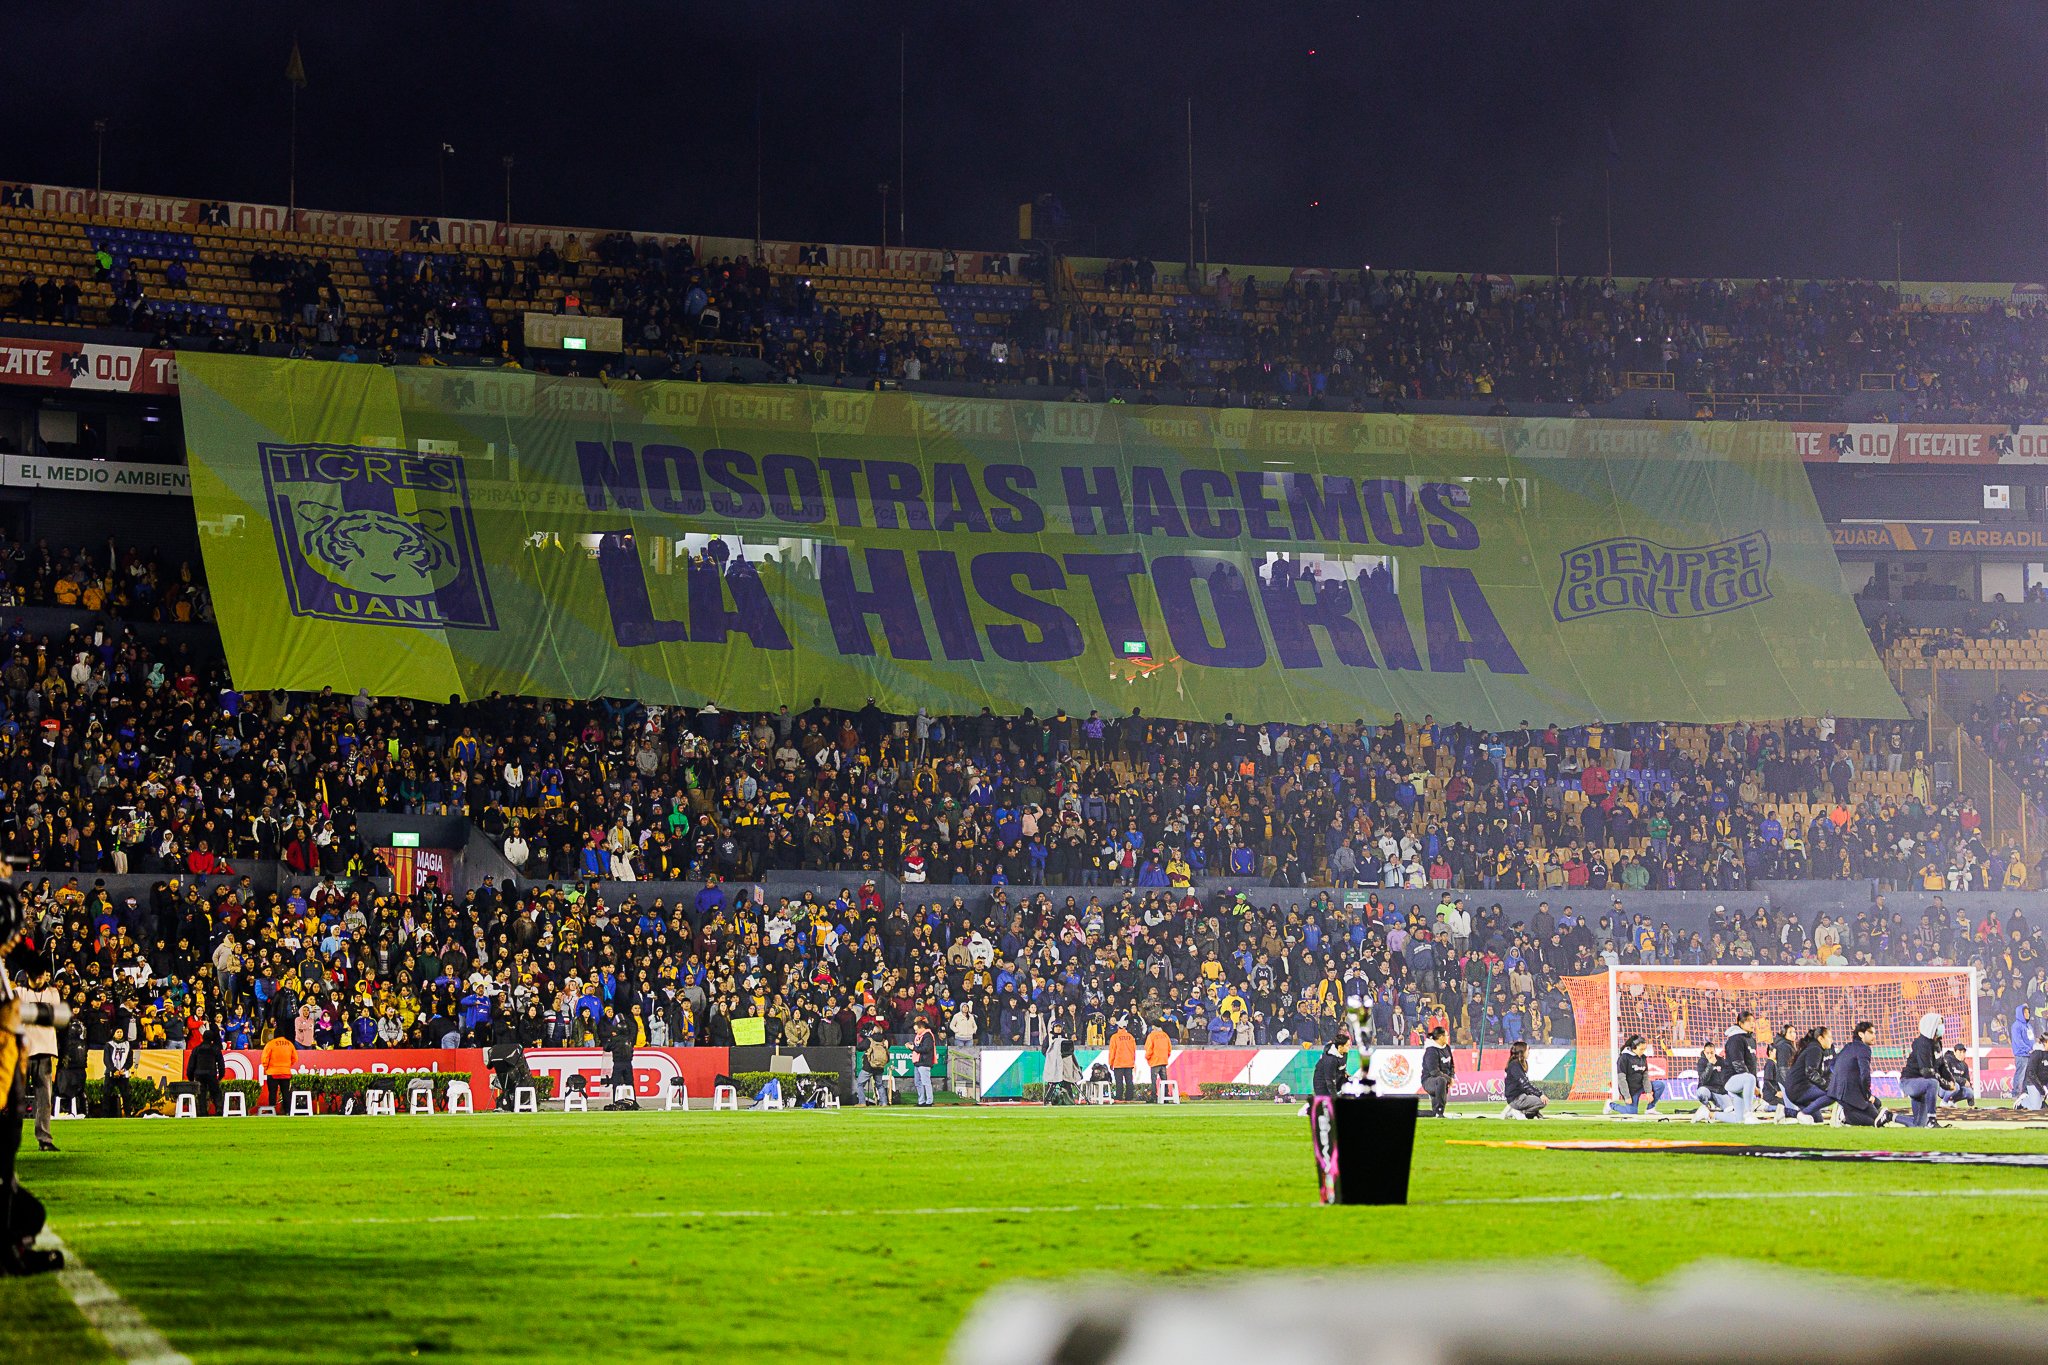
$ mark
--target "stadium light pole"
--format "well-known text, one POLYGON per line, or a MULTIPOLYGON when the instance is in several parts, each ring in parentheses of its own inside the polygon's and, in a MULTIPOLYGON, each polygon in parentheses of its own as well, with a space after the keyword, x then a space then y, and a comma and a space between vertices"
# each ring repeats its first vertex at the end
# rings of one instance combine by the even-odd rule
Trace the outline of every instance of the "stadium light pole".
POLYGON ((504 221, 509 228, 512 221, 512 177, 515 161, 514 155, 504 154, 501 161, 504 173, 504 221))
POLYGON ((1895 254, 1895 307, 1903 307, 1902 260, 1902 219, 1894 218, 1891 223, 1894 238, 1895 254))
POLYGON ((93 210, 94 215, 100 214, 103 190, 103 173, 104 145, 108 124, 104 117, 93 119, 92 127, 96 140, 93 210))
POLYGON ((1561 213, 1552 213, 1549 221, 1553 231, 1553 282, 1561 280, 1561 228, 1563 220, 1561 213))
POLYGON ((454 150, 451 144, 445 141, 440 142, 437 158, 438 182, 438 193, 437 216, 446 218, 446 183, 447 163, 454 150))
POLYGON ((1207 266, 1209 262, 1209 245, 1208 222, 1211 202, 1203 198, 1198 204, 1201 233, 1201 268, 1197 287, 1206 282, 1207 266))
POLYGON ((881 202, 881 250, 886 253, 888 238, 890 181, 881 181, 877 187, 881 202))

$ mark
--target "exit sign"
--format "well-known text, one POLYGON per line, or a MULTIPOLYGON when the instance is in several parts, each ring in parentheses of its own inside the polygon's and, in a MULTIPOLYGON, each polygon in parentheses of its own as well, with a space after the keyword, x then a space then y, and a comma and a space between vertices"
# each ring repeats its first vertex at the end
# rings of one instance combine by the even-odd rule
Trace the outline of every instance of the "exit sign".
POLYGON ((416 832, 394 832, 391 836, 391 848, 418 848, 420 844, 420 835, 416 832))

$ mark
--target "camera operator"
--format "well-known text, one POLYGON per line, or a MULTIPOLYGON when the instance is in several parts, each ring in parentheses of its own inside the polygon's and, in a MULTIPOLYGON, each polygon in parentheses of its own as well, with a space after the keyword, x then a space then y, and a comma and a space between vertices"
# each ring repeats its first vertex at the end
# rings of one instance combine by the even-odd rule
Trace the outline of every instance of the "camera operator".
POLYGON ((61 1269, 62 1253, 33 1246, 45 1223, 45 1207, 20 1184, 15 1171, 22 1127, 20 1108, 27 1066, 23 1034, 27 1025, 60 1027, 69 1022, 64 1008, 18 999, 5 960, 22 936, 25 924, 21 904, 11 887, 0 882, 0 1275, 28 1275, 61 1269))
POLYGON ((198 1021, 195 1026, 199 1031, 197 1040, 186 1056, 186 1080, 194 1086, 196 1094, 196 1111, 200 1116, 218 1115, 222 1112, 224 1067, 224 1056, 217 1032, 207 1028, 203 1021, 198 1021))

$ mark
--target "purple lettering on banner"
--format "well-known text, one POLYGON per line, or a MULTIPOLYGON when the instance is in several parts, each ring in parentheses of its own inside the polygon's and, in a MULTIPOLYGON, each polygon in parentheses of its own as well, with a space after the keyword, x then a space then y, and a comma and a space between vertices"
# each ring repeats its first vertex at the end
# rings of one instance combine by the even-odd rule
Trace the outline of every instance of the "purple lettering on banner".
POLYGON ((761 476, 771 516, 786 523, 813 524, 824 521, 827 513, 821 480, 815 465, 807 458, 790 454, 770 454, 761 459, 761 476))
POLYGON ((893 658, 928 662, 932 657, 904 554, 901 550, 869 549, 862 553, 871 587, 863 589, 856 584, 848 546, 829 543, 820 546, 820 587, 837 647, 842 656, 873 656, 876 652, 867 617, 879 617, 893 658))
POLYGON ((1164 471, 1157 466, 1141 465, 1131 470, 1131 532, 1136 535, 1159 533, 1178 539, 1187 539, 1188 532, 1164 471))
POLYGON ((1281 541, 1291 540, 1291 532, 1272 519, 1282 510, 1273 499, 1274 491, 1273 483, 1280 477, 1269 471, 1244 470, 1237 473, 1236 482, 1239 495, 1244 510, 1245 534, 1255 539, 1281 541))
POLYGON ((1423 509, 1438 520, 1438 524, 1430 526, 1428 532, 1430 540, 1440 548, 1455 550, 1471 550, 1479 548, 1480 538, 1476 526, 1461 509, 1470 506, 1470 494, 1464 487, 1455 484, 1427 483, 1421 486, 1419 497, 1423 509))
POLYGON ((1270 581, 1261 581, 1260 594, 1277 653, 1284 668, 1320 668, 1324 663, 1311 629, 1321 629, 1327 634, 1340 665, 1357 668, 1376 668, 1364 631, 1350 613, 1353 602, 1349 584, 1340 578, 1318 584, 1298 578, 1282 579, 1277 575, 1270 581), (1310 588, 1310 600, 1302 600, 1302 588, 1310 588))
POLYGON ((869 499, 876 527, 883 529, 932 530, 932 524, 923 501, 923 477, 917 466, 906 462, 876 460, 867 463, 869 499), (903 516, 899 524, 899 508, 903 516))
POLYGON ((643 572, 629 530, 601 533, 598 548, 598 565, 612 620, 614 638, 622 648, 685 641, 689 638, 687 624, 679 621, 659 620, 655 617, 643 572))
POLYGON ((1181 491, 1187 510, 1189 527, 1197 537, 1232 541, 1239 536, 1240 518, 1236 510, 1228 507, 1213 513, 1206 502, 1211 493, 1228 500, 1234 489, 1230 477, 1221 471, 1196 469, 1185 471, 1181 477, 1181 491))
POLYGON ((991 520, 994 529, 1005 534, 1036 535, 1045 529, 1045 515, 1038 503, 1023 490, 1036 489, 1036 473, 1023 465, 991 465, 984 468, 984 479, 990 496, 1002 505, 992 511, 991 520))
POLYGON ((860 468, 861 461, 847 458, 826 456, 819 459, 817 463, 828 484, 834 505, 835 518, 839 526, 858 529, 864 525, 860 512, 860 503, 855 477, 860 468))
POLYGON ((1063 465, 1061 472, 1066 498, 1069 522, 1076 534, 1122 536, 1128 532, 1125 504, 1118 471, 1112 466, 1075 467, 1063 465), (1101 521, 1101 531, 1096 530, 1098 513, 1101 521))
POLYGON ((960 530, 981 534, 989 533, 990 526, 970 471, 964 464, 947 462, 933 465, 931 495, 931 527, 939 533, 960 530))
POLYGON ((736 519, 757 520, 764 514, 765 502, 759 491, 746 481, 745 476, 754 472, 754 458, 743 450, 713 449, 704 453, 703 466, 706 477, 715 486, 710 495, 710 508, 715 514, 736 519))
POLYGON ((1380 658, 1389 670, 1420 670, 1423 666, 1396 591, 1393 574, 1387 569, 1370 569, 1357 582, 1357 595, 1364 605, 1380 658))
POLYGON ((1139 553, 1131 552, 1115 554, 1068 554, 1063 559, 1068 572, 1087 581, 1093 593, 1098 616, 1113 652, 1125 641, 1144 640, 1146 636, 1131 584, 1132 577, 1145 573, 1145 561, 1139 553))
POLYGON ((1493 673, 1522 675, 1527 672, 1470 569, 1426 566, 1419 569, 1425 633, 1428 644, 1431 672, 1463 672, 1468 659, 1484 662, 1493 673))
POLYGON ((649 501, 654 510, 676 515, 702 516, 706 506, 701 478, 695 453, 686 447, 656 444, 642 447, 641 462, 649 501))
POLYGON ((997 623, 987 626, 988 641, 999 657, 1018 663, 1049 663, 1078 657, 1086 647, 1078 625, 1065 610, 1017 588, 1016 580, 1022 579, 1025 587, 1039 591, 1058 591, 1067 581, 1053 557, 1038 552, 997 552, 975 556, 970 571, 977 591, 988 605, 1038 629, 1038 639, 1031 639, 1024 626, 997 623))
POLYGON ((706 558, 691 565, 687 571, 691 640, 698 643, 725 644, 730 633, 744 634, 755 648, 787 651, 793 647, 755 568, 722 573, 718 564, 706 558))
POLYGON ((1297 472, 1288 477, 1289 500, 1292 511, 1296 538, 1302 541, 1347 542, 1362 545, 1370 543, 1355 481, 1345 476, 1319 476, 1297 472))
POLYGON ((1369 479, 1362 484, 1364 506, 1375 538, 1382 544, 1405 547, 1419 546, 1423 543, 1424 531, 1419 509, 1405 482, 1397 479, 1369 479))
POLYGON ((1250 669, 1262 666, 1267 653, 1263 634, 1242 573, 1229 561, 1200 559, 1187 556, 1166 556, 1151 562, 1152 577, 1174 649, 1190 663, 1205 667, 1250 669), (1213 643, 1194 586, 1198 579, 1206 586, 1222 641, 1213 643))
POLYGON ((948 659, 980 661, 984 657, 955 554, 945 550, 923 550, 918 552, 919 569, 942 649, 948 659))
POLYGON ((629 510, 643 510, 643 499, 631 442, 625 441, 603 442, 579 440, 576 444, 580 472, 588 510, 605 511, 614 503, 629 510))

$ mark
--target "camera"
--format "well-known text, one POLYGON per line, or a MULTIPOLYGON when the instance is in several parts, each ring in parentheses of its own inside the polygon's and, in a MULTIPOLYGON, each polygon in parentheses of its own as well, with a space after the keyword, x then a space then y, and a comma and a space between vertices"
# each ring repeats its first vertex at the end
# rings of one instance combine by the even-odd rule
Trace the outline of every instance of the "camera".
POLYGON ((67 1003, 22 1002, 19 1013, 21 1027, 39 1027, 62 1029, 68 1027, 72 1019, 72 1011, 67 1003))

